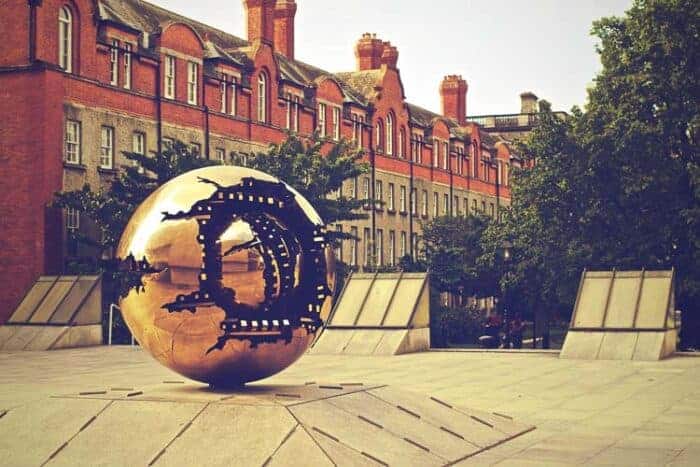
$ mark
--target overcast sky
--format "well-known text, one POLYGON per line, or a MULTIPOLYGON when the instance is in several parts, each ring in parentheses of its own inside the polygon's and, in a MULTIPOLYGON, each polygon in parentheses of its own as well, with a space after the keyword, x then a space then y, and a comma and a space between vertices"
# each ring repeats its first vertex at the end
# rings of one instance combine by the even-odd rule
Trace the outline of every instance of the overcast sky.
MULTIPOLYGON (((372 32, 398 46, 399 66, 408 101, 440 112, 439 84, 445 74, 460 74, 468 81, 467 115, 515 113, 520 111, 519 94, 524 91, 531 91, 552 103, 555 110, 569 110, 572 106, 585 104, 586 89, 600 68, 594 40, 589 34, 592 22, 604 16, 621 15, 631 6, 631 0, 311 0, 297 0, 296 31, 296 58, 329 71, 347 71, 355 69, 354 45, 363 32, 372 32)), ((159 5, 241 37, 246 37, 242 0, 150 0, 159 5)))

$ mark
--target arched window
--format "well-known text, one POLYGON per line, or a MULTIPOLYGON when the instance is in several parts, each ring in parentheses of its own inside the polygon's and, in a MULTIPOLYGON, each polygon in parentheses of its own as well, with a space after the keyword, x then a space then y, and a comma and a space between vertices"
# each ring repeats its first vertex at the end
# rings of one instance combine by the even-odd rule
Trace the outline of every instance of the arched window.
POLYGON ((398 146, 398 156, 405 159, 405 129, 403 128, 402 127, 399 133, 398 146))
POLYGON ((267 122, 267 114, 266 110, 267 104, 267 78, 264 72, 260 72, 258 79, 258 92, 257 107, 258 121, 263 122, 267 122))
POLYGON ((59 37, 59 65, 65 72, 72 72, 72 48, 73 44, 72 31, 73 20, 71 11, 67 6, 63 6, 59 11, 58 23, 59 37))
POLYGON ((383 129, 384 127, 380 119, 377 123, 376 128, 376 149, 380 151, 383 151, 383 146, 382 142, 383 138, 383 129))
POLYGON ((394 126, 393 117, 391 113, 389 113, 386 118, 386 134, 385 138, 386 142, 386 151, 387 155, 393 155, 393 148, 394 130, 394 126))

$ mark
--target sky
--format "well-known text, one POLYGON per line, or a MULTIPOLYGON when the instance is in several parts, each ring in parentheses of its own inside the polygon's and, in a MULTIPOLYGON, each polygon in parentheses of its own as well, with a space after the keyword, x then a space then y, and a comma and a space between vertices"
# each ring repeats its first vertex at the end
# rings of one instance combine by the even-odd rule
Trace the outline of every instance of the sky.
MULTIPOLYGON (((573 105, 585 106, 586 93, 601 65, 595 49, 596 41, 589 33, 594 20, 608 16, 622 16, 633 0, 331 0, 297 0, 295 58, 332 72, 356 70, 354 46, 361 33, 370 32, 398 47, 399 67, 407 101, 440 113, 439 84, 446 74, 460 74, 468 82, 467 115, 475 115, 516 113, 520 111, 520 93, 530 91, 552 103, 553 109, 569 111, 573 105)), ((242 0, 149 0, 158 5, 246 39, 245 15, 242 0)))

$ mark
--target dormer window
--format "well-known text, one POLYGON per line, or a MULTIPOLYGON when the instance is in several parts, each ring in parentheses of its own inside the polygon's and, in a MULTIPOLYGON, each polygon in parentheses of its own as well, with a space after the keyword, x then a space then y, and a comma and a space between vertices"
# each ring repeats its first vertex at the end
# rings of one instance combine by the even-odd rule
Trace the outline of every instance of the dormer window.
POLYGON ((386 133, 385 137, 386 141, 386 155, 393 155, 393 149, 394 129, 394 125, 393 118, 392 114, 388 114, 386 120, 386 133))
POLYGON ((187 103, 193 105, 197 105, 198 99, 198 64, 194 62, 189 61, 187 65, 188 65, 187 95, 187 103))
POLYGON ((319 136, 324 138, 326 135, 326 104, 320 102, 318 106, 318 111, 317 120, 319 136))
POLYGON ((376 133, 376 147, 377 151, 383 151, 382 139, 383 135, 383 128, 384 128, 382 123, 380 119, 377 123, 375 131, 376 133))
POLYGON ((175 97, 176 61, 175 57, 167 55, 165 57, 164 89, 164 97, 170 99, 174 99, 175 97))
POLYGON ((116 40, 112 40, 112 45, 110 51, 110 84, 114 86, 118 86, 118 81, 119 59, 118 61, 119 53, 119 41, 115 39, 116 40))
POLYGON ((405 159, 406 155, 405 154, 405 131, 402 127, 399 134, 398 145, 398 153, 399 157, 405 159))
POLYGON ((126 90, 131 88, 131 57, 132 45, 128 43, 124 43, 124 50, 123 61, 124 69, 123 86, 126 90))
POLYGON ((341 121, 340 112, 340 108, 334 106, 332 110, 333 122, 332 120, 333 128, 333 138, 336 142, 340 140, 340 119, 341 121))
POLYGON ((58 27, 59 25, 59 66, 66 72, 72 72, 72 47, 73 43, 72 38, 72 14, 70 10, 66 5, 59 10, 58 27))

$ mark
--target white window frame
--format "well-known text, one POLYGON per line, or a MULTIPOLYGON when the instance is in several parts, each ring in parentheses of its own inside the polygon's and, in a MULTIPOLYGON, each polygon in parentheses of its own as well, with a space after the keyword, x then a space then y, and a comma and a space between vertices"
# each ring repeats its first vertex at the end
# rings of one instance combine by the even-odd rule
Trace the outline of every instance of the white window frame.
POLYGON ((176 57, 170 55, 166 55, 165 58, 164 86, 164 97, 168 99, 175 99, 176 87, 176 57))
POLYGON ((292 124, 293 112, 293 108, 292 95, 288 92, 285 97, 286 103, 286 113, 285 128, 289 130, 291 130, 292 124))
POLYGON ((401 231, 400 236, 399 255, 400 259, 407 255, 407 235, 405 231, 401 231))
POLYGON ((114 86, 118 86, 119 76, 119 41, 113 38, 110 53, 110 85, 114 86))
POLYGON ((63 6, 59 11, 58 20, 58 59, 59 67, 64 71, 69 73, 72 72, 73 40, 72 42, 73 30, 73 16, 71 11, 67 6, 63 6))
POLYGON ((332 120, 333 130, 333 138, 336 142, 340 140, 340 135, 341 113, 341 108, 333 106, 332 111, 332 116, 333 122, 332 120))
POLYGON ((66 229, 69 231, 74 231, 80 229, 80 211, 74 208, 68 207, 65 211, 65 217, 66 229))
POLYGON ((398 156, 403 159, 405 159, 405 132, 404 128, 401 128, 399 132, 398 147, 398 156))
POLYGON ((428 191, 423 189, 422 194, 422 201, 421 212, 422 216, 427 217, 428 215, 429 208, 428 203, 428 191))
POLYGON ((411 197, 410 202, 411 212, 413 215, 417 215, 417 188, 413 188, 411 192, 411 197))
POLYGON ((317 127, 320 137, 326 137, 327 132, 326 127, 326 115, 327 107, 325 103, 318 103, 317 120, 317 127))
POLYGON ((230 105, 229 114, 233 116, 237 115, 238 111, 237 96, 238 98, 238 90, 237 81, 234 77, 229 85, 230 105))
POLYGON ((357 263, 358 241, 359 243, 358 236, 358 228, 351 225, 350 232, 353 237, 350 244, 350 266, 357 266, 358 262, 357 263))
POLYGON ((449 205, 450 201, 449 194, 445 194, 447 193, 443 194, 443 215, 447 216, 449 213, 449 205))
POLYGON ((363 200, 367 203, 369 202, 370 198, 370 181, 369 177, 364 177, 363 180, 363 200))
MULTIPOLYGON (((132 152, 140 155, 145 156, 146 152, 146 135, 142 132, 137 131, 132 133, 132 152)), ((131 160, 132 166, 139 167, 139 173, 143 173, 143 167, 140 166, 139 162, 135 160, 131 160)))
POLYGON ((433 217, 438 217, 439 211, 439 194, 435 191, 433 194, 433 217))
POLYGON ((449 170, 450 168, 450 158, 449 143, 445 142, 443 144, 443 169, 445 170, 449 170))
POLYGON ((131 89, 132 83, 132 45, 129 43, 124 43, 124 47, 123 60, 124 70, 123 85, 124 89, 131 89))
POLYGON ((224 78, 220 81, 219 85, 220 97, 220 107, 219 111, 222 113, 226 113, 227 109, 227 92, 228 84, 226 81, 226 75, 224 75, 224 78))
POLYGON ((66 120, 65 133, 64 159, 66 163, 75 164, 81 164, 81 122, 74 120, 66 120))
POLYGON ((386 154, 390 156, 393 155, 393 145, 394 121, 393 117, 390 112, 386 117, 386 121, 385 132, 386 130, 385 138, 385 142, 386 154))
POLYGON ((216 159, 221 162, 224 163, 225 163, 226 156, 225 149, 223 148, 216 148, 215 151, 216 159))
POLYGON ((376 253, 377 258, 376 265, 380 267, 384 265, 384 259, 383 236, 383 229, 376 229, 376 249, 377 255, 376 253))
POLYGON ((189 147, 190 152, 196 157, 198 157, 198 158, 203 156, 201 143, 197 142, 190 142, 189 147))
POLYGON ((187 61, 187 103, 193 105, 198 105, 198 80, 199 66, 197 62, 187 61))
POLYGON ((389 230, 388 249, 387 255, 388 261, 388 265, 392 267, 396 266, 396 258, 395 251, 396 241, 395 230, 389 230))
POLYGON ((378 209, 382 209, 383 193, 383 184, 382 180, 375 180, 375 191, 374 195, 375 201, 375 208, 378 209))
POLYGON ((267 96, 268 88, 267 81, 267 76, 264 72, 260 72, 258 76, 258 86, 257 90, 258 95, 257 104, 257 118, 258 122, 267 123, 267 96))
POLYGON ((388 186, 387 202, 388 210, 393 211, 395 210, 395 199, 394 197, 395 187, 394 183, 389 183, 388 186))
POLYGON ((407 206, 406 193, 406 186, 402 185, 401 184, 400 189, 399 204, 400 212, 403 213, 407 212, 406 210, 407 206))
POLYGON ((435 141, 433 143, 433 167, 439 167, 439 160, 440 146, 439 142, 435 141))
POLYGON ((103 169, 113 169, 114 165, 114 127, 102 126, 100 135, 100 146, 99 167, 103 169))

